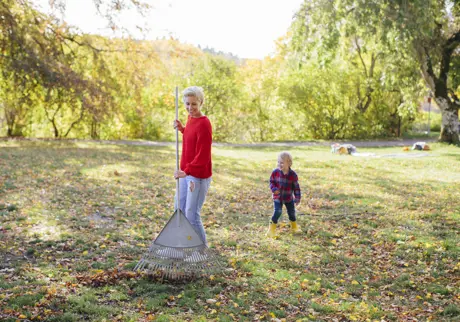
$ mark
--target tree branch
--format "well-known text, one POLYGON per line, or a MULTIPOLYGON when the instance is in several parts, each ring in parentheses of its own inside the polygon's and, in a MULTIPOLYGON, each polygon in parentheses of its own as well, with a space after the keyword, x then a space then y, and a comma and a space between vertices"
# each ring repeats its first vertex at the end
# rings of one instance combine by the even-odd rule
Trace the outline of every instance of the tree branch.
POLYGON ((450 68, 450 64, 452 55, 454 51, 458 46, 460 43, 460 30, 459 30, 449 38, 445 44, 442 53, 441 67, 440 70, 439 79, 443 81, 443 82, 447 84, 447 79, 450 68))
POLYGON ((355 42, 355 46, 356 44, 358 54, 364 69, 365 75, 367 79, 368 75, 367 68, 362 56, 361 51, 360 45, 358 43, 357 37, 354 38, 355 42))
POLYGON ((370 78, 374 77, 373 76, 374 68, 375 68, 375 64, 377 60, 377 58, 383 53, 377 53, 377 55, 372 54, 371 65, 369 72, 370 78))

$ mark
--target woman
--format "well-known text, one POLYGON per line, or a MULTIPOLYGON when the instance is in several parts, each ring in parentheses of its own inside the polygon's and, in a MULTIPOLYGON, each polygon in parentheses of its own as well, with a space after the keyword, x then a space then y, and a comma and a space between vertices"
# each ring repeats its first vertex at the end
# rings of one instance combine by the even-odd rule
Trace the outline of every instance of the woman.
POLYGON ((207 245, 206 234, 200 216, 200 212, 203 205, 211 182, 212 170, 211 152, 212 138, 212 127, 208 118, 201 112, 201 108, 204 102, 204 93, 201 87, 193 86, 183 90, 183 101, 188 113, 188 118, 185 128, 179 120, 174 120, 174 128, 177 128, 183 134, 182 153, 180 163, 180 169, 174 173, 174 177, 179 180, 179 192, 180 196, 179 207, 202 238, 203 242, 207 245))

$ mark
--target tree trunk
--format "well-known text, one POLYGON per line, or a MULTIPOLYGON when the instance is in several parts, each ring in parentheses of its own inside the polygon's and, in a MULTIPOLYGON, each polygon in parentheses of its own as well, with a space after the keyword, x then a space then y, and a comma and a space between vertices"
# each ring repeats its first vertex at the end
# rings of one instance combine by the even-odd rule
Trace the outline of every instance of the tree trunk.
POLYGON ((54 136, 55 138, 59 138, 59 131, 54 120, 54 117, 52 121, 51 121, 53 128, 54 132, 54 136))
POLYGON ((97 120, 93 117, 93 119, 91 123, 90 135, 92 139, 99 139, 100 137, 98 132, 99 126, 99 124, 97 120))
POLYGON ((432 58, 429 51, 422 42, 416 44, 416 48, 423 77, 431 91, 435 93, 435 100, 441 110, 442 116, 441 132, 439 137, 439 141, 449 143, 459 144, 459 122, 458 115, 459 107, 458 99, 453 91, 448 86, 448 77, 451 65, 451 59, 455 50, 460 44, 460 29, 446 40, 440 49, 441 51, 441 60, 439 64, 439 76, 436 76, 432 58), (451 97, 448 96, 450 92, 451 97))
POLYGON ((459 109, 455 102, 450 102, 446 99, 442 97, 436 97, 436 102, 440 108, 442 115, 442 119, 441 132, 439 137, 439 141, 444 142, 458 144, 460 143, 459 132, 459 120, 458 111, 459 109))
POLYGON ((16 113, 14 113, 14 111, 9 105, 5 104, 5 113, 4 111, 7 127, 7 135, 8 137, 12 137, 14 132, 14 128, 16 120, 16 113))

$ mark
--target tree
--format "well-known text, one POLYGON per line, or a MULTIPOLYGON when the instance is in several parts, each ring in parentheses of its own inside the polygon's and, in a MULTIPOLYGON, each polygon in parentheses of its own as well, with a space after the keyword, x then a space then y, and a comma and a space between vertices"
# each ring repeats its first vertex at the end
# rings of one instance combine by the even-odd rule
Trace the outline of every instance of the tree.
MULTIPOLYGON (((82 34, 77 30, 68 26, 57 18, 37 11, 30 0, 4 0, 0 4, 0 63, 4 79, 27 90, 17 91, 16 100, 11 100, 12 96, 5 92, 3 105, 8 125, 8 134, 12 135, 15 124, 27 111, 25 101, 29 96, 30 89, 39 86, 42 90, 42 99, 46 100, 44 107, 48 119, 52 125, 55 136, 67 135, 87 114, 91 114, 93 121, 100 119, 103 114, 109 111, 108 107, 112 99, 111 93, 116 84, 107 72, 103 54, 113 50, 101 42, 94 44, 95 37, 82 34), (73 114, 68 124, 59 122, 57 117, 65 107, 73 114), (88 71, 80 64, 87 56, 91 57, 91 67, 93 72, 88 71), (67 129, 59 131, 62 126, 67 129), (98 77, 93 77, 96 72, 98 77)), ((142 11, 148 8, 144 1, 132 0, 102 1, 96 0, 94 2, 99 13, 107 18, 110 28, 116 29, 114 16, 119 12, 134 7, 142 11)), ((49 1, 55 6, 65 10, 65 0, 49 1)), ((93 127, 90 135, 97 135, 93 127)))
MULTIPOLYGON (((122 29, 125 29, 117 23, 117 19, 119 15, 123 12, 130 10, 136 10, 143 17, 152 7, 152 5, 148 3, 152 1, 150 0, 93 0, 94 8, 99 16, 103 17, 106 21, 109 28, 114 31, 122 29)), ((54 8, 58 9, 61 13, 65 13, 68 0, 49 0, 49 3, 53 9, 54 8)), ((141 25, 137 25, 136 28, 141 30, 143 29, 141 25)), ((130 32, 131 31, 125 30, 129 35, 130 32)), ((26 0, 19 0, 22 1, 26 0)))
POLYGON ((263 141, 280 139, 286 133, 288 137, 292 137, 294 131, 291 126, 280 127, 279 123, 284 122, 283 117, 286 113, 280 109, 276 111, 279 96, 278 93, 279 81, 282 68, 282 57, 278 56, 273 58, 267 57, 262 60, 247 60, 241 67, 241 73, 244 97, 248 101, 242 106, 245 115, 244 120, 248 125, 250 137, 253 141, 263 141))
POLYGON ((221 56, 213 56, 210 54, 205 54, 202 58, 188 65, 188 69, 184 70, 185 74, 183 88, 187 86, 196 85, 200 86, 204 89, 205 95, 205 103, 202 109, 203 113, 209 117, 213 125, 213 138, 217 141, 228 140, 234 132, 234 130, 238 125, 236 121, 238 120, 237 115, 238 107, 234 105, 238 102, 240 94, 239 86, 236 81, 237 75, 237 67, 234 61, 229 60, 221 56))
MULTIPOLYGON (((353 135, 359 135, 359 123, 356 116, 361 113, 355 110, 356 103, 353 80, 354 76, 349 74, 347 70, 338 66, 334 62, 323 68, 317 68, 313 64, 303 65, 301 69, 291 69, 284 77, 280 90, 280 94, 286 103, 288 110, 300 111, 304 119, 303 127, 297 136, 305 135, 317 139, 341 139, 353 137, 353 135)), ((301 120, 300 114, 295 120, 301 120)))
POLYGON ((314 0, 305 2, 298 13, 292 27, 294 35, 292 41, 293 48, 297 51, 314 48, 313 54, 318 55, 322 60, 326 61, 335 55, 340 48, 351 36, 363 40, 375 39, 374 43, 387 61, 397 60, 409 67, 413 61, 418 61, 418 67, 427 86, 434 94, 434 98, 442 113, 442 124, 440 140, 444 142, 459 143, 459 127, 458 112, 460 104, 450 78, 452 60, 457 54, 457 48, 460 43, 460 29, 459 24, 460 10, 458 1, 440 0, 374 0, 370 1, 350 0, 314 0))
POLYGON ((12 73, 6 68, 2 70, 0 78, 0 101, 2 105, 7 127, 7 136, 22 136, 28 114, 30 113, 32 103, 36 95, 37 83, 32 81, 28 76, 21 73, 12 73))

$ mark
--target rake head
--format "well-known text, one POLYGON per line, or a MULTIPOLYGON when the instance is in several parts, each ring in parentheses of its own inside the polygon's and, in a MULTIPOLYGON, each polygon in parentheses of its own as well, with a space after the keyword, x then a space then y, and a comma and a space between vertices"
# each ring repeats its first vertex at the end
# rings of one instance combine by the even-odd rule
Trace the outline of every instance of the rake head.
POLYGON ((204 245, 196 247, 183 248, 162 246, 153 243, 143 257, 134 268, 135 271, 143 271, 167 279, 175 280, 180 279, 191 279, 219 272, 224 268, 223 259, 218 253, 204 245))

